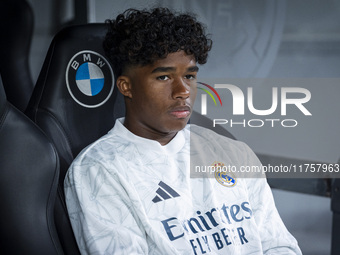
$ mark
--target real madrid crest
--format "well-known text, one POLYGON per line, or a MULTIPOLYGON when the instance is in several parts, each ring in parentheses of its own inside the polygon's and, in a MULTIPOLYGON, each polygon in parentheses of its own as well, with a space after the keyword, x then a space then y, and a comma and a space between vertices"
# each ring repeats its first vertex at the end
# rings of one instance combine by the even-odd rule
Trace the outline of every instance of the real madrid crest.
POLYGON ((226 187, 233 187, 236 185, 237 181, 237 180, 234 174, 226 167, 224 163, 219 162, 215 162, 213 165, 215 170, 215 179, 222 185, 226 187))
POLYGON ((93 51, 86 50, 77 53, 72 57, 67 66, 66 73, 66 84, 71 97, 79 104, 85 107, 92 108, 98 107, 104 104, 109 99, 112 94, 114 86, 114 76, 111 67, 106 59, 101 55, 93 51))

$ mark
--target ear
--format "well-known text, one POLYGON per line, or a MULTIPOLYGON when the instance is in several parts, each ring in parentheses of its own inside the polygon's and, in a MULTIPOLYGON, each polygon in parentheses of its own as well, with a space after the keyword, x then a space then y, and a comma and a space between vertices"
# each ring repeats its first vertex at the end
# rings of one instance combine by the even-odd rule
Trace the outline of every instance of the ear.
POLYGON ((119 90, 125 97, 132 98, 131 87, 131 82, 130 77, 122 75, 124 76, 119 76, 116 82, 116 84, 119 90))

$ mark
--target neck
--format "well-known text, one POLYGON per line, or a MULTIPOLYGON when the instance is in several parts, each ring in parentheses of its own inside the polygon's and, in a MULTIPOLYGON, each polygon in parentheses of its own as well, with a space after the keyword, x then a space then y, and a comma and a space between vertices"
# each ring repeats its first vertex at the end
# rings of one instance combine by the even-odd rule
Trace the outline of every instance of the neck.
POLYGON ((163 146, 167 144, 176 136, 177 132, 178 131, 165 132, 161 132, 146 125, 142 125, 138 126, 133 125, 131 121, 127 118, 125 118, 124 125, 129 131, 138 136, 148 139, 153 140, 158 142, 163 146))

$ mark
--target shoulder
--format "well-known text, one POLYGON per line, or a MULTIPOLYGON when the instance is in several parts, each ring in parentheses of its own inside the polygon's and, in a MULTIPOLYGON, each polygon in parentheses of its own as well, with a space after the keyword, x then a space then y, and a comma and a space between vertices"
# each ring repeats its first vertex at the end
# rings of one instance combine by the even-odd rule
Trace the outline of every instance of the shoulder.
POLYGON ((96 162, 100 162, 109 158, 115 157, 116 153, 117 153, 117 149, 121 143, 114 134, 109 134, 105 135, 91 144, 84 148, 77 156, 73 162, 73 164, 76 163, 83 162, 87 162, 88 160, 96 162))
POLYGON ((222 135, 218 134, 212 130, 191 124, 190 129, 190 147, 191 153, 199 155, 211 155, 211 157, 224 159, 226 161, 239 167, 244 166, 260 166, 261 163, 256 155, 250 147, 246 143, 226 137, 222 135))
POLYGON ((201 142, 208 143, 215 145, 220 144, 218 145, 226 147, 225 146, 233 148, 233 149, 248 150, 249 148, 244 142, 233 139, 217 133, 214 131, 210 129, 199 126, 192 124, 190 124, 188 128, 189 128, 190 132, 190 138, 193 142, 195 138, 196 139, 200 140, 201 142))
POLYGON ((114 175, 115 169, 117 169, 119 164, 122 160, 117 160, 120 156, 126 147, 124 139, 120 139, 115 133, 110 132, 83 149, 76 157, 71 164, 69 168, 67 173, 67 177, 82 175, 94 175, 99 172, 107 172, 114 175))

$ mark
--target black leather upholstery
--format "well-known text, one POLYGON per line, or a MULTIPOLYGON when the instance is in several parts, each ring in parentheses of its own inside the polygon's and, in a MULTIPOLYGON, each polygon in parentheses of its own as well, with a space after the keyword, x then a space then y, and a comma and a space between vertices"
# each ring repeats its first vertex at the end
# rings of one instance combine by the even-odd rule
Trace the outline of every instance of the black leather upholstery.
POLYGON ((119 94, 118 98, 116 87, 110 97, 110 89, 114 82, 109 66, 105 59, 102 44, 106 31, 106 24, 89 24, 65 28, 56 35, 51 44, 27 110, 27 115, 38 124, 51 139, 55 145, 60 159, 60 178, 55 213, 55 219, 58 232, 66 254, 75 254, 79 253, 70 225, 64 200, 63 181, 69 165, 83 148, 108 132, 113 126, 116 118, 124 115, 124 108, 123 97, 119 94), (91 67, 97 77, 105 79, 98 81, 104 88, 99 87, 92 97, 91 92, 85 90, 89 82, 81 92, 81 78, 87 76, 81 71, 91 67))
POLYGON ((0 85, 0 199, 1 203, 0 218, 0 254, 27 254, 31 255, 42 254, 63 254, 58 238, 54 223, 53 210, 57 187, 59 168, 57 153, 53 146, 39 128, 28 118, 20 111, 15 108, 7 101, 3 87, 0 85))
POLYGON ((31 76, 29 66, 29 53, 34 21, 33 12, 29 4, 24 0, 0 0, 0 31, 1 35, 0 46, 0 72, 2 80, 7 96, 7 100, 13 104, 17 108, 21 111, 25 110, 34 87, 31 76))

